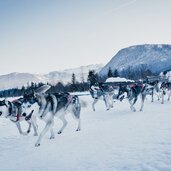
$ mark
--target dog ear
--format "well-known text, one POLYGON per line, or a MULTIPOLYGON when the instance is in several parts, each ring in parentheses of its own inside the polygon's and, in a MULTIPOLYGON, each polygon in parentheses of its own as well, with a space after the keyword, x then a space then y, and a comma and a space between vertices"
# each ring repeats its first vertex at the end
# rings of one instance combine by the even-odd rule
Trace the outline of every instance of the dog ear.
POLYGON ((38 94, 44 93, 52 87, 48 85, 44 85, 40 87, 35 90, 35 93, 38 94))

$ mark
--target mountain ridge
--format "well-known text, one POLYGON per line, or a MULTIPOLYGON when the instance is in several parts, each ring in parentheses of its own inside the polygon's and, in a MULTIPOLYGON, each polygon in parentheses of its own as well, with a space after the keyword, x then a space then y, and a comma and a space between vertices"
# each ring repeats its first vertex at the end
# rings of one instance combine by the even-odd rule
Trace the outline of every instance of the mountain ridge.
POLYGON ((140 68, 140 67, 144 67, 144 69, 148 69, 152 71, 153 73, 157 73, 157 74, 165 70, 171 70, 171 45, 167 44, 144 44, 142 45, 136 45, 124 48, 118 51, 118 53, 112 57, 112 59, 103 67, 99 73, 99 75, 103 76, 107 75, 109 69, 110 67, 113 72, 116 69, 120 72, 129 68, 133 69, 131 70, 136 70, 140 68))
POLYGON ((58 82, 61 82, 65 84, 71 81, 72 74, 74 73, 77 81, 81 81, 83 78, 86 82, 89 70, 95 70, 97 73, 102 68, 103 64, 97 64, 93 65, 93 64, 91 65, 83 66, 75 68, 66 69, 58 71, 52 71, 46 74, 32 73, 23 72, 23 73, 18 72, 14 72, 7 74, 0 75, 0 90, 3 90, 13 88, 21 88, 22 86, 26 86, 30 84, 31 82, 38 83, 40 82, 47 83, 47 82, 54 85, 58 82))

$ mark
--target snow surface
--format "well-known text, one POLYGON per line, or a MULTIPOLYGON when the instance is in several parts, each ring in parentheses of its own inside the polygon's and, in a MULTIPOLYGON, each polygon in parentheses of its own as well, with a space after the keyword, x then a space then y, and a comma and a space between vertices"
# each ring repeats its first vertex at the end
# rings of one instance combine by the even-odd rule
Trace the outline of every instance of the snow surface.
POLYGON ((125 78, 117 77, 111 77, 105 80, 107 81, 104 82, 134 82, 134 80, 130 80, 125 78))
MULTIPOLYGON (((82 109, 81 115, 82 121, 82 130, 79 132, 75 132, 76 127, 76 123, 70 115, 67 115, 67 119, 69 123, 67 127, 61 135, 56 135, 62 123, 56 118, 55 124, 56 136, 55 140, 49 140, 49 133, 45 136, 40 147, 34 147, 37 137, 34 137, 32 132, 27 136, 23 136, 18 134, 15 124, 5 119, 0 118, 0 170, 5 171, 86 171, 170 171, 171 169, 171 102, 166 102, 163 106, 158 100, 151 104, 150 98, 145 101, 144 112, 131 112, 127 100, 120 102, 118 101, 114 103, 114 108, 108 111, 105 110, 104 103, 103 101, 99 101, 96 105, 96 112, 93 112, 91 108, 92 98, 89 96, 80 96, 81 99, 87 102, 88 106, 82 109)), ((40 131, 44 125, 43 122, 39 120, 38 123, 40 131)), ((26 129, 27 125, 23 123, 22 126, 26 129)), ((139 107, 139 102, 135 107, 139 107)))

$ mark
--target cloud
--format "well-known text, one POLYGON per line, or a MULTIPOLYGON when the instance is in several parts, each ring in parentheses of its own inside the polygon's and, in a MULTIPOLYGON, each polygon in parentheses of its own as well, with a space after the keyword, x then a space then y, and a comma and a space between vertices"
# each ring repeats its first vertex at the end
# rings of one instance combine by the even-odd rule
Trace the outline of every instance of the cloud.
POLYGON ((110 13, 114 13, 127 7, 128 7, 133 4, 137 2, 139 0, 130 0, 126 2, 121 4, 122 5, 120 5, 116 7, 112 10, 111 9, 110 13))

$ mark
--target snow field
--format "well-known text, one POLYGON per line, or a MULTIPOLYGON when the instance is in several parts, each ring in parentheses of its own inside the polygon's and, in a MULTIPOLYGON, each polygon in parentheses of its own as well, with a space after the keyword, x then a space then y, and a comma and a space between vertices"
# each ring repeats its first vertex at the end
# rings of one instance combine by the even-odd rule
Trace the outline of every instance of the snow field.
MULTIPOLYGON (((158 100, 151 104, 149 96, 145 102, 144 111, 139 113, 140 101, 136 106, 137 112, 131 112, 127 100, 123 100, 123 102, 116 101, 113 108, 107 112, 103 101, 99 101, 96 105, 96 111, 93 113, 91 106, 92 100, 90 96, 81 96, 80 98, 89 104, 86 108, 82 108, 81 114, 82 128, 81 132, 75 132, 77 124, 73 118, 69 115, 67 115, 68 125, 62 134, 58 136, 57 132, 61 126, 61 121, 56 117, 54 129, 57 137, 53 140, 49 140, 50 133, 46 134, 40 147, 34 147, 37 137, 33 137, 33 131, 27 136, 23 136, 18 133, 15 124, 8 120, 0 118, 0 166, 3 171, 16 171, 20 170, 29 171, 57 171, 55 170, 64 171, 129 171, 170 171, 171 169, 171 102, 166 102, 163 106, 158 100)), ((44 125, 42 121, 38 120, 39 132, 41 131, 44 125)), ((27 124, 23 122, 21 127, 26 130, 27 124)))

